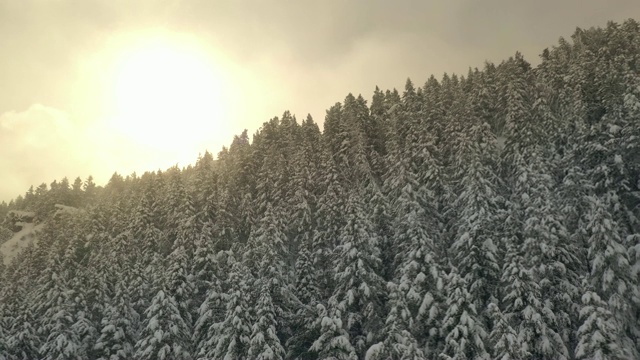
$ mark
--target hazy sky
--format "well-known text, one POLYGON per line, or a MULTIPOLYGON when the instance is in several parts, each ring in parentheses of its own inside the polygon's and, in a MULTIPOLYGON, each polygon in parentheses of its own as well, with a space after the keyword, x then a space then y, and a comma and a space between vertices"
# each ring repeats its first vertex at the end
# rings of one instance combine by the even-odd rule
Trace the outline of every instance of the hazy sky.
POLYGON ((407 76, 420 85, 433 73, 439 78, 444 72, 466 74, 468 67, 482 67, 484 60, 498 62, 519 51, 536 65, 540 51, 555 44, 560 36, 569 37, 576 27, 604 26, 608 20, 620 21, 640 14, 640 4, 637 0, 431 1, 334 0, 312 1, 285 1, 23 0, 0 0, 0 202, 24 193, 31 186, 56 179, 94 176, 99 184, 104 184, 115 170, 124 175, 191 163, 207 148, 215 154, 246 127, 252 135, 262 123, 288 109, 302 119, 309 113, 321 124, 327 108, 350 93, 362 93, 368 100, 377 84, 384 89, 403 86, 407 76))

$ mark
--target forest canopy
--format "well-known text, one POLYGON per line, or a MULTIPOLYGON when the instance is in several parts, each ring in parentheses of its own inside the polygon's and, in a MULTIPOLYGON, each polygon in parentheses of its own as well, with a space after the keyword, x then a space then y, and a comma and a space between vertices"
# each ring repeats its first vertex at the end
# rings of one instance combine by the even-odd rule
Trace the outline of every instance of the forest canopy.
POLYGON ((640 25, 632 19, 620 24, 610 22, 605 28, 577 29, 572 36, 541 52, 541 64, 533 68, 519 53, 498 64, 488 63, 463 75, 431 76, 421 87, 408 80, 403 91, 375 89, 371 100, 350 94, 327 110, 322 132, 310 115, 300 122, 290 111, 265 123, 250 139, 246 130, 215 156, 203 153, 192 166, 124 176, 115 173, 106 186, 97 186, 91 178, 42 184, 0 208, 0 243, 29 227, 36 238, 0 265, 0 359, 433 359, 640 359, 640 25))

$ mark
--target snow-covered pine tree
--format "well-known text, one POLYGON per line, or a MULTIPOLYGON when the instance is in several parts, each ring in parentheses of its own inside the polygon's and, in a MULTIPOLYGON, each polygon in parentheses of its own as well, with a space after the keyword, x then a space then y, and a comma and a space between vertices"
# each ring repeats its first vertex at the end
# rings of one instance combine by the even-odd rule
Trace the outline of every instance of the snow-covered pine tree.
POLYGON ((454 178, 456 182, 455 191, 458 195, 452 204, 456 210, 454 226, 455 231, 451 255, 453 265, 468 286, 467 290, 477 311, 478 321, 485 327, 490 325, 489 316, 486 312, 489 303, 497 301, 497 286, 501 269, 499 245, 499 211, 503 202, 501 195, 500 180, 496 173, 494 160, 497 153, 495 135, 491 132, 489 124, 482 120, 478 111, 477 99, 470 99, 470 102, 459 118, 462 123, 463 132, 459 136, 455 157, 456 161, 454 178))
MULTIPOLYGON (((192 338, 194 349, 193 353, 196 358, 201 359, 206 359, 207 354, 213 351, 215 339, 217 335, 217 326, 224 320, 227 295, 224 293, 223 284, 223 280, 214 275, 207 283, 206 297, 199 307, 192 338)), ((219 265, 219 258, 217 255, 213 260, 220 269, 219 273, 228 272, 230 268, 219 265)), ((233 260, 232 254, 219 254, 226 255, 233 260)))
POLYGON ((630 354, 620 345, 619 333, 620 327, 613 315, 609 310, 609 306, 594 291, 587 290, 582 297, 582 306, 580 312, 580 316, 582 323, 577 332, 578 342, 575 352, 576 359, 628 359, 630 354))
POLYGON ((563 245, 567 235, 562 220, 553 201, 553 181, 544 158, 545 153, 540 132, 541 123, 532 98, 535 93, 532 88, 528 64, 517 53, 515 59, 510 59, 511 79, 508 91, 507 128, 505 148, 501 154, 506 178, 511 190, 508 203, 509 216, 505 222, 506 238, 506 256, 501 279, 504 287, 503 303, 505 315, 522 340, 523 347, 535 357, 548 357, 565 358, 569 356, 566 344, 568 339, 561 336, 566 333, 568 307, 573 294, 556 294, 560 290, 571 290, 571 284, 564 280, 565 275, 570 277, 560 259, 571 259, 563 245))
POLYGON ((365 358, 373 360, 398 359, 415 360, 426 359, 424 352, 418 341, 412 332, 414 328, 414 320, 415 316, 410 307, 406 302, 406 293, 408 289, 404 286, 399 286, 392 282, 388 283, 389 298, 388 303, 390 308, 383 331, 384 336, 384 340, 371 346, 367 351, 365 358))
POLYGON ((344 328, 341 315, 340 310, 337 310, 337 304, 330 304, 330 308, 334 309, 330 314, 322 304, 318 304, 316 321, 314 322, 314 326, 320 328, 320 334, 311 347, 310 350, 316 353, 319 359, 352 360, 358 359, 356 351, 351 343, 348 332, 344 328))
MULTIPOLYGON (((186 326, 185 330, 189 335, 193 330, 192 307, 197 306, 192 304, 192 300, 195 289, 194 278, 191 272, 191 261, 194 253, 188 254, 185 248, 186 244, 182 240, 176 241, 176 247, 168 257, 167 282, 167 295, 172 297, 175 301, 178 307, 180 316, 183 320, 186 326)), ((190 351, 191 346, 188 342, 182 345, 190 351)))
MULTIPOLYGON (((396 306, 407 306, 411 314, 413 326, 404 325, 418 339, 431 351, 439 347, 438 330, 441 318, 441 306, 444 300, 442 274, 436 251, 435 241, 438 237, 438 230, 437 222, 429 216, 422 205, 430 202, 424 199, 429 195, 419 185, 408 159, 400 156, 390 170, 385 185, 388 195, 392 202, 392 211, 393 217, 392 228, 394 229, 392 251, 395 257, 394 264, 397 269, 393 279, 398 288, 394 297, 388 301, 391 309, 396 306)), ((390 157, 395 154, 395 146, 390 146, 390 157)))
POLYGON ((43 340, 39 352, 42 359, 53 360, 73 360, 85 358, 87 354, 82 352, 83 348, 79 337, 72 327, 75 321, 73 310, 73 300, 74 292, 68 286, 68 281, 64 270, 56 267, 50 267, 46 269, 39 287, 38 303, 35 312, 39 318, 38 331, 40 336, 43 340))
POLYGON ((334 269, 331 263, 333 251, 338 244, 339 230, 344 226, 344 205, 346 192, 332 156, 329 152, 328 146, 322 146, 322 154, 320 168, 321 177, 319 195, 317 204, 316 223, 313 232, 311 251, 312 262, 317 272, 318 285, 321 300, 326 302, 333 293, 334 287, 334 269))
POLYGON ((531 355, 522 344, 522 340, 518 335, 517 331, 512 327, 510 319, 503 314, 498 305, 492 303, 489 304, 488 311, 491 316, 493 327, 489 337, 493 359, 508 360, 529 359, 531 355))
POLYGON ((242 262, 234 262, 231 268, 228 281, 230 286, 229 292, 226 296, 226 308, 223 321, 214 325, 214 335, 211 344, 201 349, 199 358, 206 359, 232 359, 247 358, 250 345, 251 335, 251 327, 254 321, 250 305, 251 300, 251 290, 254 283, 252 275, 242 262))
MULTIPOLYGON (((0 308, 0 360, 7 360, 8 348, 6 342, 7 335, 5 335, 5 322, 3 321, 5 317, 4 316, 4 309, 1 305, 0 308)), ((2 261, 1 257, 0 261, 2 261)))
POLYGON ((41 341, 36 329, 37 319, 33 313, 29 303, 24 303, 13 312, 14 316, 11 322, 11 328, 5 330, 6 342, 6 354, 10 360, 16 359, 21 360, 35 359, 40 358, 40 351, 41 341))
MULTIPOLYGON (((627 251, 618 232, 618 226, 610 213, 611 199, 615 193, 608 193, 601 197, 589 197, 591 208, 587 216, 588 252, 590 273, 587 277, 589 285, 598 296, 598 300, 594 300, 594 305, 599 306, 603 303, 607 306, 606 310, 612 314, 612 319, 605 318, 601 321, 613 321, 618 334, 608 335, 616 342, 616 346, 626 357, 636 357, 637 354, 632 332, 635 325, 633 302, 631 302, 634 292, 638 291, 632 275, 627 251)), ((582 321, 590 321, 590 316, 582 321)), ((588 332, 583 336, 589 336, 588 332)), ((587 341, 580 339, 582 343, 587 341)), ((602 313, 598 311, 596 315, 602 313)))
MULTIPOLYGON (((247 267, 254 271, 254 278, 263 283, 267 283, 270 294, 271 300, 274 307, 276 316, 279 320, 277 331, 279 337, 286 338, 291 336, 290 329, 293 309, 298 308, 298 301, 295 297, 294 286, 291 280, 291 273, 286 261, 289 256, 286 237, 282 230, 284 227, 281 214, 280 216, 272 206, 271 203, 267 203, 265 213, 250 236, 247 251, 244 259, 247 267)), ((259 294, 254 294, 255 299, 259 299, 259 294)))
POLYGON ((160 360, 183 360, 192 359, 192 355, 188 347, 190 342, 190 336, 188 327, 181 315, 179 307, 175 300, 172 296, 167 294, 166 288, 161 288, 153 298, 150 305, 145 312, 145 319, 143 323, 143 328, 139 339, 134 348, 135 352, 134 359, 145 360, 157 359, 160 360))
POLYGON ((329 310, 339 312, 342 316, 342 322, 357 353, 361 357, 371 345, 379 341, 381 335, 380 331, 384 317, 383 303, 385 296, 384 282, 380 274, 381 261, 377 238, 373 231, 373 227, 363 212, 362 200, 355 190, 348 197, 346 207, 346 224, 340 233, 339 243, 334 256, 336 288, 330 302, 337 308, 329 310))
POLYGON ((250 358, 258 360, 283 360, 285 355, 285 350, 278 337, 277 332, 278 321, 276 319, 276 310, 272 301, 269 281, 265 279, 257 280, 254 287, 261 289, 255 310, 256 314, 255 321, 252 326, 252 331, 250 339, 250 344, 247 355, 250 358))
POLYGON ((99 360, 124 360, 133 358, 134 350, 134 346, 137 341, 137 324, 139 321, 139 316, 134 310, 125 284, 121 280, 116 282, 114 295, 108 304, 105 305, 104 316, 100 323, 100 334, 93 348, 95 356, 99 360))
POLYGON ((312 325, 315 319, 316 305, 320 303, 320 296, 321 292, 318 286, 318 278, 316 272, 316 267, 313 263, 311 254, 312 240, 306 238, 301 245, 295 267, 296 275, 295 294, 301 305, 295 312, 292 324, 292 335, 286 341, 287 356, 295 358, 309 356, 309 350, 315 340, 318 336, 318 329, 312 325))
POLYGON ((440 358, 449 360, 466 359, 490 359, 485 346, 486 331, 478 315, 476 307, 476 301, 468 290, 469 286, 464 278, 458 274, 455 267, 447 277, 447 286, 446 291, 447 295, 446 310, 442 325, 441 332, 445 338, 444 348, 440 354, 440 358))

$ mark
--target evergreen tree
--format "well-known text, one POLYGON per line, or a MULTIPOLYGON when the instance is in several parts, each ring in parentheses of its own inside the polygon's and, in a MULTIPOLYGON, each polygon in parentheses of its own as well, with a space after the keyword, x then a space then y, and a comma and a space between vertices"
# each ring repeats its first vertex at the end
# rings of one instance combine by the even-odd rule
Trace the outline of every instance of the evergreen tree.
POLYGON ((626 359, 630 356, 619 345, 620 340, 616 337, 618 336, 619 326, 614 319, 612 313, 608 310, 608 306, 595 292, 587 291, 582 298, 583 304, 580 313, 583 323, 578 330, 578 335, 579 341, 576 350, 575 355, 577 359, 626 359))
POLYGON ((246 267, 240 262, 236 262, 232 265, 229 277, 230 286, 230 290, 226 298, 226 309, 224 317, 221 323, 215 324, 215 335, 211 339, 211 344, 201 350, 200 357, 204 358, 227 359, 246 358, 251 344, 251 327, 253 323, 253 315, 250 309, 249 302, 250 290, 254 282, 251 275, 246 267))
POLYGON ((502 200, 499 194, 499 179, 491 162, 496 153, 495 137, 491 134, 487 123, 479 123, 477 119, 467 119, 470 123, 461 139, 459 152, 456 157, 458 172, 455 177, 459 185, 456 192, 459 194, 453 205, 457 211, 455 225, 456 230, 452 251, 453 263, 469 287, 468 291, 479 315, 486 318, 480 321, 486 325, 489 316, 484 313, 489 303, 497 301, 495 285, 500 278, 499 245, 498 218, 502 200))
MULTIPOLYGON (((390 300, 390 305, 393 313, 394 306, 402 306, 398 311, 404 311, 402 307, 406 305, 411 313, 413 325, 406 328, 420 339, 427 340, 429 352, 439 346, 439 340, 437 335, 441 318, 441 306, 444 300, 442 292, 443 288, 440 265, 437 260, 436 244, 439 230, 437 224, 429 214, 434 213, 433 207, 427 212, 422 204, 428 204, 428 194, 425 189, 420 187, 408 160, 400 159, 390 170, 390 175, 387 179, 385 185, 388 195, 392 200, 392 209, 394 216, 392 227, 394 229, 392 251, 395 257, 394 264, 397 268, 395 278, 398 288, 394 296, 390 300)), ((391 148, 391 155, 395 151, 391 148)))
POLYGON ((36 331, 36 319, 29 304, 23 304, 16 310, 10 331, 5 331, 6 340, 6 346, 8 359, 13 359, 24 360, 40 358, 40 351, 41 341, 36 331))
MULTIPOLYGON (((250 346, 248 350, 248 355, 250 358, 263 360, 272 359, 284 359, 285 351, 277 335, 276 330, 278 324, 275 317, 276 312, 271 299, 269 282, 262 281, 260 296, 256 305, 256 320, 253 325, 250 340, 250 346)), ((256 285, 260 285, 259 281, 256 285)))
POLYGON ((101 322, 100 336, 94 346, 95 354, 98 360, 123 360, 132 358, 134 353, 134 347, 137 338, 136 329, 136 325, 139 320, 139 316, 133 308, 125 285, 121 281, 116 283, 114 298, 106 305, 104 317, 101 322))
POLYGON ((381 335, 378 331, 383 323, 383 305, 385 294, 383 281, 379 274, 380 268, 380 254, 376 237, 371 224, 364 215, 360 201, 356 194, 352 194, 347 201, 346 212, 347 222, 341 233, 340 244, 336 250, 335 263, 335 280, 336 286, 331 302, 342 316, 342 322, 357 353, 363 356, 366 349, 378 340, 381 335))
POLYGON ((59 360, 63 360, 80 359, 87 356, 82 352, 82 348, 81 340, 78 335, 73 329, 74 321, 74 314, 72 313, 73 291, 68 288, 66 279, 64 273, 60 274, 52 268, 48 268, 45 273, 46 277, 41 286, 41 299, 36 312, 39 316, 40 321, 39 332, 43 340, 39 352, 40 356, 44 359, 59 360))
POLYGON ((449 275, 447 281, 447 310, 444 317, 441 330, 445 337, 445 345, 440 357, 446 359, 487 359, 489 358, 484 345, 487 334, 477 312, 475 304, 475 300, 467 290, 468 286, 465 279, 463 278, 454 270, 449 275))
POLYGON ((6 344, 6 337, 4 327, 4 323, 3 325, 0 321, 0 360, 5 360, 7 359, 6 355, 8 352, 8 348, 6 344))
POLYGON ((188 346, 190 335, 186 323, 182 318, 177 304, 174 298, 166 294, 166 290, 161 289, 152 300, 150 306, 145 312, 145 319, 140 339, 135 345, 134 359, 192 359, 188 346))
POLYGON ((390 308, 383 332, 385 335, 383 342, 375 344, 368 349, 366 358, 371 360, 380 359, 405 359, 410 360, 426 359, 425 355, 416 338, 411 331, 414 327, 414 315, 411 311, 410 305, 406 303, 406 289, 391 282, 388 284, 389 292, 389 304, 390 308))
POLYGON ((505 316, 497 305, 492 303, 493 304, 489 304, 489 311, 491 315, 493 326, 492 332, 489 335, 493 351, 493 358, 503 360, 529 359, 531 355, 523 345, 522 340, 515 329, 511 326, 511 322, 509 318, 505 316))
MULTIPOLYGON (((318 354, 318 358, 323 359, 350 360, 358 359, 356 352, 350 341, 348 332, 344 328, 341 318, 340 310, 335 310, 330 315, 322 304, 317 304, 317 319, 315 326, 320 327, 320 336, 315 341, 310 349, 318 354)), ((338 308, 335 304, 331 308, 338 308)))
POLYGON ((194 326, 193 342, 195 347, 194 354, 198 359, 202 358, 206 358, 207 354, 211 353, 214 348, 214 342, 217 335, 218 325, 223 322, 225 317, 227 294, 223 293, 222 282, 218 279, 213 279, 209 284, 205 299, 199 307, 197 320, 194 326))
MULTIPOLYGON (((602 334, 615 341, 614 347, 627 357, 633 357, 637 355, 632 336, 632 331, 635 326, 632 299, 638 290, 631 277, 631 270, 628 255, 617 231, 618 226, 609 212, 610 197, 616 195, 609 193, 602 198, 590 197, 591 207, 588 217, 587 231, 589 235, 588 243, 590 248, 588 252, 590 267, 589 284, 597 295, 597 298, 587 293, 582 298, 589 304, 593 298, 593 306, 600 307, 606 304, 605 318, 600 321, 612 322, 619 334, 602 334)), ((587 317, 583 314, 583 329, 590 326, 584 323, 591 321, 591 317, 602 313, 599 309, 587 317)), ((585 331, 583 336, 590 336, 589 332, 585 331)), ((594 310, 583 308, 582 312, 594 310)), ((581 343, 587 341, 581 339, 581 343)))

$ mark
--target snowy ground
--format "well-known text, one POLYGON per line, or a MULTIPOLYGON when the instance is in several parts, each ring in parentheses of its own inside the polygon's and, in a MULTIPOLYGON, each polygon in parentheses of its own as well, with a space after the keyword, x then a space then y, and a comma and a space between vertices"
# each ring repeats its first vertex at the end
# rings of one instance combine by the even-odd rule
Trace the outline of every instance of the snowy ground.
POLYGON ((14 257, 22 251, 27 245, 35 240, 35 232, 41 228, 43 224, 35 225, 32 223, 22 223, 23 226, 21 230, 15 234, 12 238, 8 240, 0 246, 0 253, 2 253, 4 259, 4 263, 8 265, 14 257))

